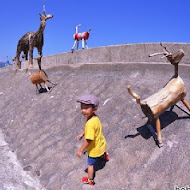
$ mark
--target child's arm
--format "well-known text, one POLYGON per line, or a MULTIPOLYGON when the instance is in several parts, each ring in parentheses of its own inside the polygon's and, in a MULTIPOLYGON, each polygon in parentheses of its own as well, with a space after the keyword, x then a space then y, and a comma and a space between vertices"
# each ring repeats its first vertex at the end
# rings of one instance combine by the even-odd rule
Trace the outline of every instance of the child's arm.
POLYGON ((85 133, 84 131, 79 135, 78 134, 77 139, 80 140, 82 139, 85 133))
POLYGON ((84 151, 87 147, 91 141, 92 140, 85 139, 80 149, 77 151, 76 156, 80 158, 82 155, 84 151))

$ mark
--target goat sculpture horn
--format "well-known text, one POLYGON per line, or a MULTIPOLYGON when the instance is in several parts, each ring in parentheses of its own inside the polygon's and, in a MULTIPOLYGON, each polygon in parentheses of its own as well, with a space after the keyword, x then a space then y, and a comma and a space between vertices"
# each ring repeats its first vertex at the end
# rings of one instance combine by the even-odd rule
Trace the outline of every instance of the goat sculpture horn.
POLYGON ((165 55, 167 53, 163 52, 158 52, 160 53, 154 53, 149 55, 149 57, 152 57, 158 55, 165 55))
POLYGON ((44 0, 43 5, 43 14, 46 15, 45 4, 45 0, 44 0))
POLYGON ((166 57, 172 54, 172 53, 168 51, 166 47, 162 45, 164 44, 161 43, 160 44, 163 48, 163 52, 155 53, 149 55, 149 57, 151 57, 159 55, 164 55, 162 58, 166 57))

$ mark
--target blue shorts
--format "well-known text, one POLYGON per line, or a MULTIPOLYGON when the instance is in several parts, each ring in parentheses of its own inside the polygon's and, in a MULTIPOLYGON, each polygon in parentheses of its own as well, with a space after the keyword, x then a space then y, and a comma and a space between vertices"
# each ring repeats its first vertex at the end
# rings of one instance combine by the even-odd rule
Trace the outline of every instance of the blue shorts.
POLYGON ((102 157, 92 157, 88 156, 88 164, 89 166, 93 166, 94 165, 96 161, 97 161, 102 157))

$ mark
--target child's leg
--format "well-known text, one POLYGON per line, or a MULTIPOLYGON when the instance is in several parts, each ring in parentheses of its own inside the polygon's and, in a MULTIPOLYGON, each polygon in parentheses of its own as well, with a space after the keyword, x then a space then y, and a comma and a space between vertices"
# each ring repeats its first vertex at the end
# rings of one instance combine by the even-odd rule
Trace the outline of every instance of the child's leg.
POLYGON ((93 179, 94 179, 94 163, 96 162, 97 158, 93 158, 88 156, 88 179, 87 177, 83 177, 82 180, 85 184, 87 184, 94 185, 95 183, 93 179))
POLYGON ((92 165, 88 165, 88 179, 93 180, 94 176, 94 166, 92 165))
POLYGON ((94 179, 94 166, 92 165, 88 165, 88 177, 83 177, 82 179, 83 183, 91 185, 95 185, 95 183, 93 179, 94 179))

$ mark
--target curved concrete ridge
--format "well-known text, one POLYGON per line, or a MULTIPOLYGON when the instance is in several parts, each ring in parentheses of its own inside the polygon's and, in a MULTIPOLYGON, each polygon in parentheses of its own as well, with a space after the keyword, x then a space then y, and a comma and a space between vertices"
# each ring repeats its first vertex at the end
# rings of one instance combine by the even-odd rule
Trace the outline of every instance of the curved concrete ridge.
MULTIPOLYGON (((174 189, 175 185, 182 187, 189 185, 189 175, 190 167, 189 163, 190 151, 190 140, 189 136, 190 132, 190 118, 185 107, 180 102, 174 107, 172 111, 168 111, 161 116, 162 132, 164 143, 164 147, 160 149, 156 146, 154 141, 147 127, 145 126, 146 120, 139 106, 133 101, 126 88, 127 84, 131 85, 135 92, 139 94, 143 99, 157 91, 164 86, 174 73, 173 66, 166 62, 138 62, 119 63, 115 61, 111 63, 99 62, 101 63, 67 64, 53 64, 46 67, 46 71, 50 80, 58 82, 58 85, 54 88, 50 94, 44 93, 37 95, 35 93, 35 86, 31 84, 28 74, 22 71, 13 76, 13 67, 8 67, 0 70, 0 127, 5 137, 9 151, 14 151, 22 168, 32 168, 28 173, 33 179, 38 181, 39 185, 48 190, 66 190, 81 189, 111 189, 115 190, 126 189, 132 190, 137 189, 149 189, 153 190, 162 189, 174 189), (97 171, 95 179, 96 183, 95 187, 90 187, 86 186, 81 183, 81 177, 87 175, 84 171, 86 168, 86 155, 81 159, 75 158, 75 153, 81 142, 76 140, 76 136, 83 130, 84 119, 80 113, 80 107, 75 98, 87 93, 92 93, 96 95, 100 98, 100 106, 98 110, 98 114, 102 122, 104 133, 106 137, 108 146, 107 149, 110 155, 110 160, 97 171)), ((179 74, 188 88, 190 81, 190 64, 179 64, 179 74)), ((190 104, 190 91, 188 90, 186 99, 190 104)), ((18 170, 18 176, 22 174, 22 170, 18 170)), ((82 54, 89 50, 83 50, 82 54)), ((14 183, 19 184, 15 179, 14 183)))
MULTIPOLYGON (((130 44, 100 47, 87 49, 83 50, 79 50, 72 53, 71 52, 61 53, 49 56, 46 56, 42 58, 42 68, 45 69, 50 68, 54 66, 65 64, 88 63, 102 63, 111 62, 115 63, 120 62, 164 62, 167 60, 165 59, 161 59, 160 56, 150 57, 148 57, 150 54, 158 52, 162 52, 162 48, 159 43, 145 43, 141 44, 130 44)), ((190 64, 190 44, 188 43, 163 43, 163 45, 167 47, 168 51, 175 52, 179 49, 183 49, 185 53, 185 57, 182 59, 181 63, 185 63, 190 64)), ((27 61, 22 63, 24 67, 28 66, 28 62, 27 61)), ((37 64, 35 60, 34 61, 34 68, 37 68, 37 64)))
MULTIPOLYGON (((67 68, 80 68, 85 66, 86 67, 95 67, 95 66, 104 68, 108 67, 107 68, 114 66, 119 67, 125 67, 125 65, 131 65, 132 67, 136 65, 140 65, 138 66, 145 65, 154 65, 159 67, 163 67, 166 65, 170 67, 171 72, 173 72, 171 63, 167 62, 166 63, 166 59, 165 62, 109 62, 91 63, 84 63, 68 64, 52 65, 51 67, 47 67, 46 70, 52 69, 67 68)), ((3 72, 10 71, 10 70, 14 71, 15 69, 15 65, 11 65, 1 68, 0 69, 0 73, 3 72)), ((181 68, 190 67, 190 64, 186 63, 180 63, 179 65, 179 69, 181 68)), ((22 69, 19 70, 18 73, 20 72, 24 72, 28 65, 26 64, 29 62, 23 62, 23 66, 22 69)), ((39 71, 38 70, 38 69, 35 65, 34 68, 31 73, 39 71)), ((181 73, 180 74, 181 76, 181 73)), ((14 77, 14 74, 13 75, 14 77)))

